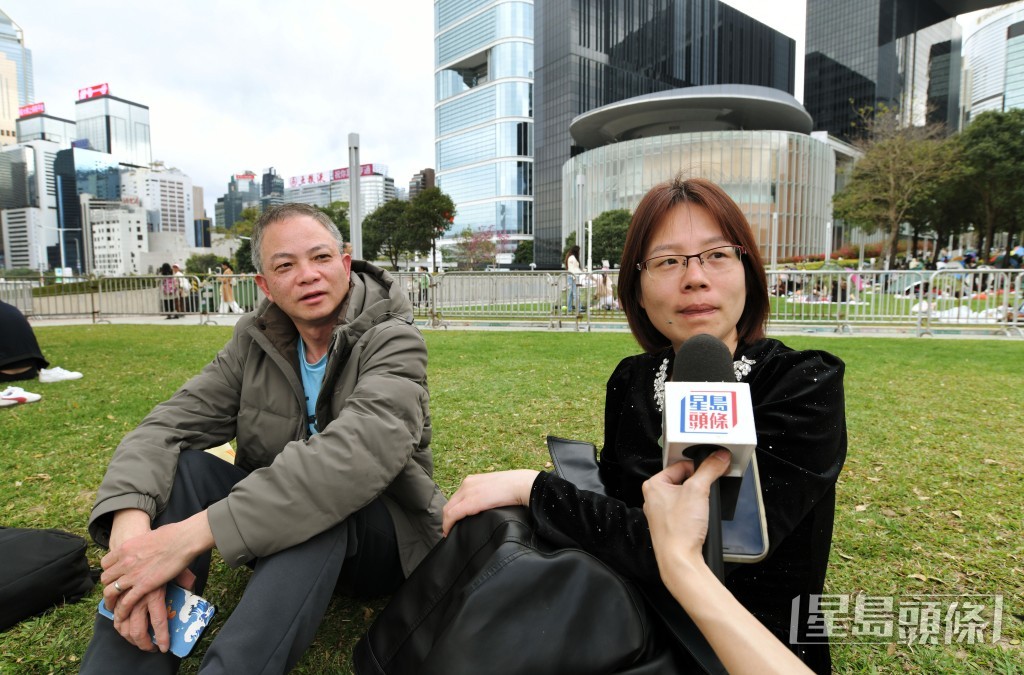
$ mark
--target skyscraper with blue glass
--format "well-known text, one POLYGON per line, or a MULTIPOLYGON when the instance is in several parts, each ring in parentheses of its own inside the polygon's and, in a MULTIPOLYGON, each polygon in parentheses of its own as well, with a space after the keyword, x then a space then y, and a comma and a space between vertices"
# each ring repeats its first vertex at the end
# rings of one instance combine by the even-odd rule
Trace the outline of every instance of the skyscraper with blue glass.
POLYGON ((0 56, 15 63, 17 80, 18 105, 23 106, 34 102, 34 83, 31 50, 25 48, 23 35, 21 30, 7 14, 0 10, 0 56))
POLYGON ((475 231, 492 231, 511 244, 533 237, 533 56, 534 4, 532 0, 435 0, 435 136, 437 186, 453 199, 457 209, 452 235, 469 228, 475 231))

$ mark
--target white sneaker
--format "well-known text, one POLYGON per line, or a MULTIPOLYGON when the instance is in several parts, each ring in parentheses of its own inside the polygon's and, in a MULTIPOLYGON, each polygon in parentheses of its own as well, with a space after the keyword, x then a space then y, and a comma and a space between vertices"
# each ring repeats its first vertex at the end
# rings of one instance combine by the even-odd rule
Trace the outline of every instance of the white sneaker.
POLYGON ((74 371, 69 371, 59 367, 48 369, 44 368, 39 370, 39 381, 43 383, 52 383, 70 380, 75 380, 83 377, 82 373, 74 371))
POLYGON ((6 407, 19 404, 36 402, 41 399, 41 395, 25 391, 19 387, 11 386, 0 393, 0 407, 6 407))

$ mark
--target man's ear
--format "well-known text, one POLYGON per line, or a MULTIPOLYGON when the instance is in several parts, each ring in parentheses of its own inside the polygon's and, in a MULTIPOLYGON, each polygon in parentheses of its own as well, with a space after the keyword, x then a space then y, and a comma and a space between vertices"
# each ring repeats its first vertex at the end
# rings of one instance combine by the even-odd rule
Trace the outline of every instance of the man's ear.
POLYGON ((255 281, 257 285, 270 301, 274 302, 273 298, 270 292, 269 286, 265 278, 262 274, 257 274, 255 277, 255 281))
POLYGON ((352 257, 348 254, 342 254, 342 261, 344 268, 346 272, 346 277, 350 278, 351 276, 352 257))

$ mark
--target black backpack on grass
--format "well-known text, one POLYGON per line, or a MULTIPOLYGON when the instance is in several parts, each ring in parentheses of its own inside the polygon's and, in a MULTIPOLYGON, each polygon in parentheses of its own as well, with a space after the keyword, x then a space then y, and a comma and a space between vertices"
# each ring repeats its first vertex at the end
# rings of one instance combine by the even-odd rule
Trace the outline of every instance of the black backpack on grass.
POLYGON ((82 537, 56 529, 0 528, 0 631, 5 630, 22 620, 41 613, 58 604, 76 602, 89 593, 95 582, 85 554, 87 545, 82 537))

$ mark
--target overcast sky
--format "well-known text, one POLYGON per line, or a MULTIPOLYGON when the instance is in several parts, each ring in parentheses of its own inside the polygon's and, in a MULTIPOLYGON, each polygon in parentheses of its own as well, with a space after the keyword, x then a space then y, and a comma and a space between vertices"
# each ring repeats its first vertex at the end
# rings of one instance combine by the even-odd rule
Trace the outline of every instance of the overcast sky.
MULTIPOLYGON (((434 165, 433 64, 433 3, 429 0, 304 0, 299 2, 183 0, 162 3, 128 0, 0 0, 0 8, 22 28, 34 64, 35 102, 45 102, 47 114, 75 120, 74 104, 79 88, 108 82, 111 95, 149 106, 153 157, 185 172, 204 190, 208 215, 231 175, 247 169, 260 173, 272 165, 284 177, 347 166, 348 133, 360 133, 362 163, 386 164, 397 185, 405 188, 414 172, 434 165)), ((723 0, 797 40, 797 98, 802 98, 804 0, 723 0)))

